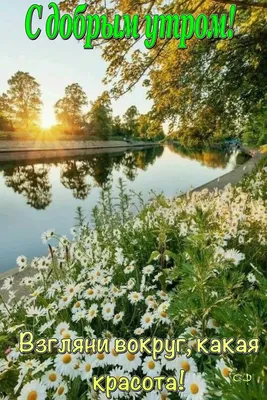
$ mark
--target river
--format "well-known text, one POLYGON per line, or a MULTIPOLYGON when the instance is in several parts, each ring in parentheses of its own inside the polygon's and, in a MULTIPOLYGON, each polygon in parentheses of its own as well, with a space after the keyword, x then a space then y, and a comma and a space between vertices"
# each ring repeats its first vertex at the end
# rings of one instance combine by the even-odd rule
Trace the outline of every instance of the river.
POLYGON ((58 234, 69 234, 70 228, 74 226, 77 207, 82 207, 87 218, 90 219, 92 210, 99 200, 100 191, 110 184, 115 197, 118 193, 118 180, 122 178, 128 190, 132 190, 143 193, 144 200, 148 200, 152 190, 157 193, 163 192, 166 196, 173 196, 199 186, 219 177, 245 162, 247 157, 237 152, 229 153, 212 150, 189 150, 173 145, 138 150, 118 151, 118 153, 104 153, 96 155, 58 158, 49 160, 7 162, 0 164, 0 274, 16 266, 16 257, 22 254, 30 258, 41 255, 46 253, 46 248, 42 243, 40 237, 44 230, 55 229, 58 234))

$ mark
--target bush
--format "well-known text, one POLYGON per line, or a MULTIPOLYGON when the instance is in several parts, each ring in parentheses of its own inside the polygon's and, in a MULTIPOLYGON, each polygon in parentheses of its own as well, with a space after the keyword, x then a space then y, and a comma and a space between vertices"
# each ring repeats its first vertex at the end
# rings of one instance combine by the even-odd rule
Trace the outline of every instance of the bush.
MULTIPOLYGON (((122 183, 119 198, 113 203, 109 190, 103 192, 101 202, 94 212, 94 225, 86 224, 79 210, 79 226, 72 229, 72 240, 59 236, 53 231, 44 232, 43 241, 58 240, 57 247, 50 247, 48 256, 32 260, 30 274, 20 283, 28 288, 30 295, 14 301, 13 278, 6 278, 3 287, 9 297, 1 304, 0 343, 0 392, 11 399, 106 399, 105 394, 97 394, 92 387, 92 376, 149 376, 180 377, 180 371, 185 370, 185 391, 171 393, 168 385, 150 393, 140 392, 123 393, 116 389, 111 398, 166 399, 202 399, 249 400, 266 398, 264 339, 267 318, 266 295, 267 286, 266 273, 267 227, 266 199, 267 168, 261 165, 261 169, 248 177, 237 187, 228 186, 222 191, 209 192, 205 190, 169 200, 162 196, 154 197, 148 205, 124 191, 122 183), (139 353, 118 355, 114 350, 109 354, 58 354, 54 347, 51 354, 38 355, 31 353, 25 356, 18 351, 17 338, 20 330, 33 331, 35 340, 42 338, 109 338, 113 347, 115 338, 184 338, 189 342, 172 361, 167 362, 164 353, 155 360, 139 353), (260 353, 212 355, 197 353, 195 348, 198 338, 222 338, 259 339, 260 353), (237 373, 242 376, 251 375, 250 383, 232 381, 237 373), (135 217, 130 211, 134 203, 139 209, 135 217), (191 353, 191 359, 185 356, 191 353)), ((17 259, 21 270, 29 267, 25 256, 17 259)))

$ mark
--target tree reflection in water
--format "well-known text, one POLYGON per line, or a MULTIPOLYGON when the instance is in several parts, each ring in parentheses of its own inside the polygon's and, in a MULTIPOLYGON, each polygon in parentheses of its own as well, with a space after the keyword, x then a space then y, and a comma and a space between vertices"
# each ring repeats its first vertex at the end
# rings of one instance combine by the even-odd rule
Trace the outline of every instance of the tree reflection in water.
POLYGON ((86 182, 87 177, 90 172, 88 164, 86 161, 81 161, 71 160, 63 163, 60 167, 60 180, 64 187, 68 189, 72 190, 74 198, 81 200, 85 200, 89 194, 91 189, 91 185, 86 182))
MULTIPOLYGON (((231 159, 229 159, 231 152, 221 151, 223 150, 211 148, 213 149, 204 148, 202 149, 197 149, 187 148, 179 145, 173 144, 169 144, 168 148, 173 152, 184 158, 190 159, 198 161, 203 165, 213 169, 218 168, 226 168, 231 160, 231 159)), ((250 157, 240 151, 235 153, 235 158, 231 161, 234 163, 234 167, 238 164, 242 164, 250 157)))
POLYGON ((37 165, 32 165, 12 167, 5 170, 4 171, 5 184, 9 187, 13 189, 15 193, 22 194, 27 200, 27 204, 34 208, 38 210, 43 210, 47 208, 52 201, 51 186, 49 179, 49 175, 50 166, 46 164, 35 164, 37 165))
POLYGON ((66 160, 58 161, 54 163, 39 163, 22 166, 13 166, 11 163, 3 172, 6 186, 12 188, 14 192, 23 195, 27 200, 27 204, 38 210, 43 210, 47 208, 52 201, 52 187, 49 180, 49 171, 54 166, 60 167, 60 181, 64 187, 72 191, 74 198, 81 200, 85 200, 89 195, 93 185, 88 183, 88 177, 93 178, 95 186, 103 188, 112 182, 113 175, 113 171, 121 169, 125 177, 130 181, 134 181, 138 174, 138 170, 146 170, 148 166, 153 164, 157 158, 163 154, 164 148, 160 146, 137 151, 132 151, 116 154, 105 153, 93 156, 83 156, 66 160))

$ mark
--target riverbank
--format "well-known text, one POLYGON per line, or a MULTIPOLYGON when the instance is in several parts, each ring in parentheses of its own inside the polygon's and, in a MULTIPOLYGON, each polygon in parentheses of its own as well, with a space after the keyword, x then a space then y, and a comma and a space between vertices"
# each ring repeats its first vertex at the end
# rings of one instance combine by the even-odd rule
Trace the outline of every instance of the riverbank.
POLYGON ((210 191, 217 189, 222 190, 227 184, 235 185, 239 183, 245 175, 251 173, 257 164, 267 155, 257 150, 244 149, 251 157, 244 165, 238 166, 232 171, 224 175, 217 179, 211 181, 192 190, 195 191, 200 191, 204 189, 208 189, 210 191))
POLYGON ((0 162, 27 160, 49 159, 57 157, 85 155, 92 155, 102 153, 103 151, 112 153, 118 150, 123 151, 133 148, 139 148, 152 147, 158 145, 157 143, 145 142, 115 141, 83 141, 79 140, 61 141, 11 141, 8 140, 4 141, 0 141, 0 162))

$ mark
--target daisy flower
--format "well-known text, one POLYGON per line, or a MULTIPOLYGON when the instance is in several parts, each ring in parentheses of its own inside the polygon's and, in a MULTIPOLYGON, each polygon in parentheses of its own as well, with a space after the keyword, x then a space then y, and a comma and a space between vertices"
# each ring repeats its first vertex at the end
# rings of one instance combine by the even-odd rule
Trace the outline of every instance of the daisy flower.
POLYGON ((170 320, 168 316, 168 312, 167 311, 169 306, 169 302, 164 302, 155 310, 155 314, 157 319, 164 324, 170 324, 170 320))
POLYGON ((26 316, 29 317, 43 317, 47 315, 47 310, 45 308, 32 306, 26 309, 26 316))
POLYGON ((97 290, 93 288, 89 288, 84 292, 83 296, 85 299, 92 300, 96 299, 97 295, 97 290))
POLYGON ((153 265, 149 265, 143 268, 143 274, 149 276, 153 273, 155 268, 154 267, 153 265))
POLYGON ((25 256, 21 256, 17 258, 16 262, 19 267, 19 271, 22 272, 27 266, 27 258, 25 256))
MULTIPOLYGON (((198 371, 196 363, 192 358, 187 358, 186 356, 182 355, 183 356, 179 356, 175 359, 173 364, 175 369, 176 370, 178 375, 180 374, 180 370, 182 369, 187 373, 197 373, 198 371)), ((168 363, 166 366, 166 369, 168 369, 168 363)), ((167 360, 166 360, 167 362, 169 361, 167 360)))
POLYGON ((47 244, 48 241, 53 237, 54 237, 55 233, 55 229, 50 229, 52 230, 48 230, 41 235, 41 239, 43 243, 43 244, 47 244))
POLYGON ((192 336, 196 336, 200 335, 200 331, 195 327, 190 327, 186 328, 185 332, 186 334, 190 334, 192 336))
POLYGON ((2 286, 2 290, 5 290, 9 291, 11 289, 14 282, 14 278, 13 276, 11 277, 7 277, 4 281, 4 282, 2 286))
POLYGON ((205 399, 206 390, 207 388, 206 383, 201 374, 190 373, 185 375, 185 391, 180 393, 181 397, 187 400, 201 400, 205 399))
POLYGON ((138 328, 134 330, 134 334, 138 336, 142 335, 144 333, 144 329, 140 328, 138 328))
POLYGON ((48 329, 52 327, 55 322, 55 320, 53 319, 49 321, 40 326, 40 327, 38 331, 41 336, 47 329, 48 329))
POLYGON ((76 354, 64 353, 66 354, 57 354, 55 360, 55 367, 57 372, 62 375, 71 377, 78 363, 78 355, 76 354))
POLYGON ((149 313, 146 313, 142 316, 141 321, 141 326, 144 330, 148 329, 152 326, 154 322, 154 318, 153 314, 148 312, 149 313))
POLYGON ((127 266, 124 270, 124 273, 127 274, 129 274, 134 271, 135 267, 131 265, 127 266))
POLYGON ((92 376, 93 372, 94 364, 96 358, 95 355, 87 355, 85 358, 85 359, 80 365, 81 379, 84 380, 88 381, 92 376))
POLYGON ((67 400, 68 387, 66 383, 65 382, 61 382, 59 386, 57 388, 55 393, 53 397, 54 400, 67 400))
POLYGON ((86 320, 89 322, 90 322, 97 316, 98 312, 98 306, 97 304, 93 304, 89 309, 87 312, 86 316, 86 320))
POLYGON ((87 314, 86 310, 80 310, 76 312, 72 315, 72 321, 74 322, 78 322, 83 319, 85 319, 87 314))
POLYGON ((122 321, 124 314, 124 312, 119 312, 121 313, 117 313, 114 317, 113 320, 113 324, 116 326, 117 325, 122 321))
POLYGON ((224 254, 224 258, 232 262, 237 266, 241 261, 245 259, 245 258, 244 254, 240 253, 238 250, 232 249, 228 249, 224 254))
POLYGON ((38 380, 34 380, 29 383, 25 385, 21 391, 20 396, 18 396, 17 400, 26 400, 24 399, 31 400, 46 400, 46 387, 38 380))
POLYGON ((249 283, 253 284, 257 283, 257 280, 254 274, 250 272, 247 276, 247 279, 249 283))
POLYGON ((129 300, 131 304, 136 304, 144 298, 142 294, 137 292, 131 292, 128 296, 128 300, 129 300))
POLYGON ((42 382, 45 386, 45 387, 49 389, 54 388, 54 389, 58 387, 58 385, 62 382, 62 378, 61 375, 54 370, 50 370, 46 372, 42 378, 42 382))
POLYGON ((113 303, 106 303, 102 308, 102 315, 104 320, 107 321, 111 321, 109 320, 113 319, 115 306, 113 303))
POLYGON ((95 355, 95 359, 94 363, 95 367, 104 367, 108 362, 108 354, 104 353, 98 353, 95 355))
POLYGON ((149 356, 145 358, 143 363, 142 366, 142 370, 144 374, 144 375, 149 376, 152 378, 153 378, 160 375, 162 368, 162 367, 159 361, 155 361, 152 357, 149 356))
POLYGON ((229 382, 230 380, 230 376, 232 369, 228 367, 223 359, 221 359, 216 362, 216 368, 220 370, 223 377, 229 382))
POLYGON ((128 352, 124 354, 121 354, 120 359, 120 364, 125 371, 130 372, 138 369, 138 367, 142 364, 141 353, 139 352, 136 354, 132 354, 128 352))

